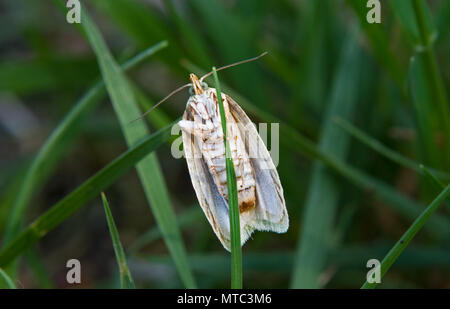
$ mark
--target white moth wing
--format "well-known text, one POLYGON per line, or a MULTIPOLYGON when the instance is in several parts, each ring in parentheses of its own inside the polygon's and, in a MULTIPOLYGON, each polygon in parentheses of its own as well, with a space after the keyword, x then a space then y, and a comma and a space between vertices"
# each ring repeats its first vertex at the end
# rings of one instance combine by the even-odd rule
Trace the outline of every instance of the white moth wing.
MULTIPOLYGON (((245 138, 246 148, 250 155, 250 159, 255 172, 257 205, 254 210, 240 214, 241 238, 241 247, 255 230, 270 231, 282 233, 287 231, 289 223, 282 188, 277 171, 266 147, 254 125, 239 105, 226 94, 222 93, 227 117, 233 116, 230 122, 235 122, 239 128, 241 136, 245 138)), ((230 251, 229 205, 218 189, 203 158, 198 137, 182 130, 183 147, 191 179, 197 198, 203 211, 217 236, 226 250, 230 251)), ((194 121, 187 109, 183 115, 183 120, 194 121)), ((208 91, 216 91, 209 87, 208 91)))
POLYGON ((283 233, 287 231, 289 224, 288 214, 286 209, 283 191, 277 170, 274 165, 270 154, 256 129, 256 127, 238 104, 230 97, 222 93, 228 104, 231 115, 235 119, 245 143, 255 173, 256 187, 256 206, 252 217, 245 223, 255 229, 265 231, 271 231, 279 233, 283 233))
MULTIPOLYGON (((230 240, 229 209, 228 204, 224 197, 220 194, 216 185, 203 158, 200 147, 198 137, 197 137, 182 130, 183 146, 186 159, 191 179, 197 198, 204 213, 218 238, 226 250, 230 251, 230 240)), ((243 219, 241 222, 241 247, 253 232, 254 228, 246 225, 243 219)), ((186 110, 183 116, 183 120, 193 120, 186 110)))

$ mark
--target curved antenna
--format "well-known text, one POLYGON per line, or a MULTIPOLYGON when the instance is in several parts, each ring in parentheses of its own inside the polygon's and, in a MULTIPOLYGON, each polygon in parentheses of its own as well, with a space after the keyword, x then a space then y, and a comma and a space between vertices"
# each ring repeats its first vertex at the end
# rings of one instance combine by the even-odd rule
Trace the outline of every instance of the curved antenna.
POLYGON ((193 86, 192 85, 191 83, 187 84, 186 84, 176 89, 169 94, 152 107, 141 115, 141 116, 131 121, 130 124, 144 117, 161 104, 173 95, 183 89, 189 86, 193 86))
MULTIPOLYGON (((144 117, 157 107, 164 102, 173 95, 183 89, 187 87, 193 85, 190 83, 182 86, 176 89, 169 94, 152 107, 141 115, 141 116, 131 121, 129 124, 141 119, 144 117)), ((228 68, 256 60, 264 56, 269 53, 266 51, 264 52, 258 56, 244 60, 235 63, 220 67, 215 71, 218 71, 223 70, 228 68)), ((203 76, 199 79, 200 83, 204 80, 203 79, 213 74, 213 70, 203 76)))
MULTIPOLYGON (((264 52, 258 56, 244 60, 231 64, 216 69, 216 71, 218 71, 229 68, 235 66, 245 63, 249 62, 254 61, 264 56, 269 53, 266 51, 264 52)), ((205 78, 213 74, 213 71, 211 71, 200 78, 199 81, 202 82, 204 78, 205 78)))

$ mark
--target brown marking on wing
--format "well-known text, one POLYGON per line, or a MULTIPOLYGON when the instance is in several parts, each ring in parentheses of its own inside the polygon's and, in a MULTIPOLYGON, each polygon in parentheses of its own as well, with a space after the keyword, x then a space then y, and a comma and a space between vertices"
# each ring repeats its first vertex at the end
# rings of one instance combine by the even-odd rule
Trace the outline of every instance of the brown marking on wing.
POLYGON ((248 200, 244 201, 243 201, 239 203, 239 212, 241 213, 245 213, 243 212, 249 211, 255 208, 255 199, 254 197, 248 200))

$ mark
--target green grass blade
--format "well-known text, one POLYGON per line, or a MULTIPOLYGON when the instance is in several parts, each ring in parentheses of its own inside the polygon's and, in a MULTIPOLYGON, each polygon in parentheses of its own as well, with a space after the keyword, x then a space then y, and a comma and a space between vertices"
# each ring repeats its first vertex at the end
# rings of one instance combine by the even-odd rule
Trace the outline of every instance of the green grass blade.
POLYGON ((87 180, 76 189, 35 220, 0 252, 0 267, 4 267, 10 263, 18 256, 23 253, 35 243, 77 211, 89 201, 97 196, 104 190, 117 180, 121 176, 128 171, 141 160, 168 140, 171 135, 171 129, 175 122, 146 138, 139 143, 132 147, 87 180))
POLYGON ((439 148, 436 142, 439 130, 438 126, 440 122, 437 113, 432 103, 432 91, 429 86, 427 79, 425 65, 423 57, 417 56, 411 59, 410 66, 409 84, 411 91, 411 98, 414 109, 418 139, 419 156, 424 163, 438 168, 442 166, 441 158, 442 152, 439 148))
MULTIPOLYGON (((425 29, 420 29, 415 13, 415 5, 414 0, 405 1, 389 0, 388 2, 396 16, 400 24, 404 30, 407 36, 416 49, 420 49, 425 46, 422 41, 421 32, 425 29)), ((434 40, 436 35, 434 25, 433 25, 431 13, 425 5, 420 4, 424 19, 421 21, 425 23, 422 26, 426 27, 427 35, 427 40, 434 40)))
POLYGON ((179 36, 182 41, 185 48, 189 53, 191 59, 193 59, 203 67, 208 67, 212 64, 212 60, 210 56, 207 51, 208 50, 207 45, 203 38, 197 30, 192 27, 192 23, 185 20, 177 11, 172 1, 173 0, 164 0, 164 4, 166 9, 170 15, 176 26, 179 33, 179 36))
MULTIPOLYGON (((149 134, 148 130, 143 122, 131 122, 141 115, 132 90, 128 81, 119 68, 96 26, 90 18, 86 10, 82 10, 82 25, 88 38, 89 42, 97 57, 102 75, 113 106, 121 126, 126 141, 129 147, 133 146, 137 142, 149 134)), ((186 288, 195 288, 195 282, 189 266, 181 234, 176 224, 175 215, 156 154, 153 153, 148 156, 138 163, 136 168, 152 212, 158 224, 163 232, 166 244, 176 264, 181 278, 186 288)))
POLYGON ((295 10, 299 20, 297 25, 299 34, 297 38, 301 36, 303 39, 297 41, 297 48, 302 50, 298 55, 298 65, 294 66, 290 65, 294 72, 293 84, 291 85, 293 93, 289 110, 287 116, 292 125, 297 125, 297 119, 298 115, 305 114, 305 104, 316 110, 322 110, 327 90, 326 76, 330 74, 334 68, 334 61, 330 61, 331 56, 334 52, 332 46, 333 42, 327 39, 332 32, 337 30, 333 12, 335 8, 333 1, 327 0, 323 1, 313 1, 305 2, 302 9, 295 10), (316 31, 309 31, 312 27, 316 31), (306 102, 302 104, 298 104, 298 102, 306 102))
POLYGON ((447 152, 447 140, 450 134, 445 133, 446 128, 441 124, 445 116, 440 114, 445 113, 438 110, 436 105, 437 101, 433 93, 433 89, 430 84, 430 77, 428 73, 428 69, 423 55, 418 55, 411 59, 410 70, 409 83, 411 91, 412 102, 413 102, 419 137, 420 154, 426 164, 448 171, 449 169, 449 162, 447 152), (439 138, 443 141, 438 142, 439 138))
POLYGON ((366 6, 367 2, 358 0, 346 0, 347 4, 353 9, 359 20, 361 27, 370 43, 373 52, 377 58, 396 83, 399 88, 403 90, 404 76, 404 70, 401 66, 397 56, 392 52, 388 38, 386 33, 380 25, 375 23, 373 24, 369 24, 366 18, 368 10, 366 6))
MULTIPOLYGON (((151 111, 153 112, 147 114, 146 117, 151 125, 155 128, 160 129, 166 125, 171 122, 171 118, 161 109, 155 109, 151 111)), ((140 106, 143 111, 147 111, 154 106, 155 102, 151 101, 145 93, 135 85, 133 88, 136 99, 140 106)))
POLYGON ((422 0, 400 1, 391 0, 390 3, 399 20, 412 40, 416 53, 411 63, 410 74, 410 85, 416 116, 421 137, 421 149, 426 163, 436 167, 440 167, 447 171, 450 171, 450 164, 448 159, 450 155, 450 111, 448 99, 446 91, 435 56, 434 43, 436 35, 436 31, 432 21, 431 14, 426 3, 422 0), (436 140, 439 135, 443 136, 442 146, 438 145, 436 140))
POLYGON ((438 32, 439 30, 439 35, 437 39, 437 44, 441 43, 445 44, 448 43, 450 27, 450 2, 447 1, 443 1, 441 5, 440 5, 437 13, 438 15, 436 19, 436 25, 438 32))
POLYGON ((88 80, 94 80, 96 73, 92 68, 94 63, 92 59, 88 58, 71 58, 53 55, 51 59, 45 60, 39 58, 25 59, 10 59, 7 61, 0 61, 0 92, 8 91, 18 95, 30 95, 37 93, 48 91, 74 90, 84 86, 88 80), (69 71, 71 75, 67 75, 69 71))
MULTIPOLYGON (((368 190, 373 191, 375 197, 388 204, 406 219, 415 219, 420 213, 424 206, 422 204, 412 200, 400 194, 391 186, 381 181, 376 179, 362 171, 347 164, 341 160, 337 159, 333 156, 320 150, 310 141, 293 130, 286 128, 283 130, 279 129, 281 133, 289 140, 284 144, 290 148, 311 158, 320 160, 339 175, 345 178, 355 185, 363 190, 368 190)), ((430 219, 434 222, 425 228, 437 238, 448 238, 450 231, 450 222, 447 218, 437 215, 430 219)))
MULTIPOLYGON (((297 252, 297 256, 291 283, 292 288, 320 288, 319 278, 325 266, 326 256, 331 243, 340 190, 339 183, 332 173, 327 169, 323 162, 318 161, 314 164, 310 186, 305 205, 302 227, 300 231, 297 252)), ((322 152, 333 153, 334 157, 342 160, 346 157, 349 147, 349 137, 346 133, 336 130, 331 120, 337 115, 351 119, 356 109, 358 95, 357 91, 360 74, 360 63, 361 53, 357 45, 355 34, 351 33, 348 41, 344 46, 341 57, 340 64, 335 80, 326 116, 323 123, 319 148, 322 152)))
MULTIPOLYGON (((408 271, 421 269, 432 269, 438 266, 446 269, 450 268, 450 252, 444 248, 440 248, 430 245, 411 245, 406 248, 396 262, 396 268, 408 271)), ((349 245, 331 249, 327 258, 328 263, 332 263, 342 269, 358 269, 363 273, 366 271, 365 264, 369 259, 379 256, 384 256, 388 250, 392 247, 383 243, 374 245, 361 246, 349 245)), ((267 272, 268 268, 272 272, 278 273, 291 274, 295 256, 295 252, 289 251, 277 251, 275 252, 248 252, 243 259, 243 265, 246 272, 267 272)), ((205 254, 196 254, 190 255, 190 259, 193 269, 198 273, 225 278, 229 278, 229 269, 227 266, 228 255, 221 253, 209 253, 205 254)), ((169 265, 173 264, 168 256, 142 255, 137 259, 169 265)))
POLYGON ((157 52, 167 47, 168 47, 168 42, 164 40, 160 42, 155 44, 150 47, 147 48, 133 57, 122 65, 122 70, 127 71, 137 66, 142 63, 157 52))
MULTIPOLYGON (((450 194, 450 185, 448 185, 422 213, 413 223, 407 231, 403 235, 400 239, 388 253, 385 257, 381 263, 381 278, 384 276, 400 255, 414 237, 421 229, 426 223, 430 217, 435 211, 443 202, 450 194)), ((375 288, 378 283, 369 283, 366 281, 362 287, 362 289, 375 288)))
POLYGON ((439 177, 445 181, 450 181, 450 174, 430 168, 425 166, 405 157, 398 153, 390 149, 379 142, 354 126, 350 122, 338 117, 333 120, 339 125, 350 134, 366 145, 382 155, 386 157, 394 162, 411 169, 421 174, 428 176, 437 186, 440 190, 444 189, 445 185, 434 175, 439 175, 439 177))
POLYGON ((102 191, 101 196, 102 200, 107 221, 115 253, 117 262, 119 268, 121 287, 123 289, 134 289, 135 285, 127 264, 126 257, 124 250, 120 241, 120 239, 112 214, 108 202, 104 193, 102 191))
MULTIPOLYGON (((423 165, 421 163, 420 168, 424 173, 436 186, 438 188, 441 190, 445 188, 445 184, 440 181, 430 170, 423 165)), ((446 204, 446 205, 450 211, 450 204, 446 204)), ((450 203, 450 198, 446 201, 450 203)))
POLYGON ((419 166, 422 171, 436 184, 439 188, 444 189, 445 187, 444 183, 443 183, 435 176, 431 170, 424 166, 425 165, 420 164, 419 166))
POLYGON ((10 213, 13 206, 14 201, 16 198, 22 184, 25 175, 28 169, 30 164, 29 159, 26 159, 21 165, 18 169, 16 169, 14 174, 4 172, 4 174, 7 178, 9 180, 1 185, 0 200, 0 234, 4 235, 5 230, 8 223, 9 218, 8 217, 10 213))
MULTIPOLYGON (((405 157, 399 153, 390 149, 375 139, 364 132, 360 130, 349 122, 344 119, 338 117, 333 120, 348 133, 357 139, 361 142, 380 154, 394 162, 398 164, 411 169, 421 174, 424 171, 419 163, 415 162, 415 161, 405 157)), ((431 171, 435 174, 440 178, 446 181, 450 181, 450 174, 448 173, 437 170, 427 167, 431 171)))
MULTIPOLYGON (((430 13, 424 0, 413 0, 413 5, 416 19, 419 29, 422 44, 426 47, 424 54, 429 80, 437 105, 436 109, 441 117, 442 129, 444 130, 446 153, 445 161, 448 165, 448 159, 450 156, 450 112, 448 99, 446 91, 438 66, 434 52, 433 40, 435 35, 435 31, 433 25, 430 25, 430 13)), ((447 164, 446 168, 450 168, 447 164)), ((434 101, 429 101, 430 103, 434 101)))
POLYGON ((25 254, 25 260, 27 264, 32 270, 35 277, 39 283, 39 288, 48 289, 54 289, 55 287, 52 281, 51 275, 49 271, 44 264, 42 259, 36 252, 35 248, 30 248, 25 254))
POLYGON ((1 268, 0 269, 0 279, 4 280, 3 281, 3 284, 1 281, 0 284, 1 287, 5 285, 9 289, 16 289, 16 287, 12 280, 5 271, 1 268))
POLYGON ((222 127, 224 134, 224 142, 226 157, 226 168, 227 178, 228 198, 230 222, 231 246, 231 288, 236 289, 241 289, 243 284, 242 271, 242 260, 241 237, 240 231, 239 208, 237 185, 233 160, 228 139, 226 117, 223 104, 220 85, 215 66, 213 69, 213 75, 214 77, 221 118, 222 127))
MULTIPOLYGON (((156 226, 139 236, 133 243, 129 248, 130 254, 136 254, 144 247, 148 245, 152 242, 155 241, 163 236, 160 229, 156 226)), ((177 223, 180 229, 184 229, 185 228, 193 225, 196 221, 201 219, 204 215, 199 205, 196 205, 183 212, 177 216, 177 223)))
MULTIPOLYGON (((104 86, 104 82, 100 81, 87 92, 74 106, 65 117, 58 125, 42 146, 26 172, 18 192, 15 197, 5 233, 4 244, 6 244, 17 235, 20 228, 20 222, 26 212, 27 206, 34 193, 45 183, 52 171, 59 161, 65 149, 67 149, 80 131, 83 122, 94 109, 100 101, 105 96, 104 86)), ((156 52, 167 46, 167 42, 163 41, 143 51, 122 65, 122 70, 129 70, 135 67, 141 63, 156 52)))
POLYGON ((139 1, 117 0, 113 1, 107 0, 100 0, 96 1, 92 1, 92 4, 111 18, 114 25, 124 32, 140 46, 146 46, 156 41, 167 40, 172 48, 169 49, 164 53, 159 56, 169 68, 180 73, 178 62, 183 55, 177 36, 171 29, 163 18, 164 14, 153 8, 149 5, 139 1))
MULTIPOLYGON (((198 15, 198 22, 201 23, 202 30, 217 48, 217 52, 220 56, 224 65, 254 56, 261 52, 253 47, 253 39, 260 33, 249 33, 248 24, 244 23, 232 10, 228 12, 223 3, 218 1, 198 0, 193 0, 188 3, 198 15), (239 58, 235 57, 240 54, 239 58)), ((261 87, 263 75, 258 67, 253 65, 247 65, 223 73, 222 76, 230 76, 234 86, 246 85, 242 89, 248 96, 253 96, 260 106, 268 107, 268 102, 264 87, 261 87)))

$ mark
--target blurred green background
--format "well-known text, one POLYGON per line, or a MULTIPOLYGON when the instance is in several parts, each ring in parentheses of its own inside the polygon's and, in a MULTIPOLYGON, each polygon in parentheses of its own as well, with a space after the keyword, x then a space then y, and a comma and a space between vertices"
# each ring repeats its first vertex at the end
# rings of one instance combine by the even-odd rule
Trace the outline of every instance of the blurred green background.
MULTIPOLYGON (((231 95, 248 113, 254 122, 280 122, 280 159, 278 168, 290 218, 290 228, 286 234, 256 232, 243 248, 243 275, 245 288, 359 288, 366 278, 368 260, 374 258, 381 260, 419 214, 442 190, 419 169, 418 163, 428 166, 443 183, 449 183, 450 161, 450 119, 448 98, 450 35, 450 0, 389 0, 381 3, 381 25, 366 22, 366 0, 280 0, 276 1, 238 0, 81 0, 82 6, 97 27, 116 61, 120 63, 163 40, 169 43, 127 74, 134 97, 142 112, 179 86, 187 83, 190 71, 198 74, 269 51, 258 61, 220 72, 224 92, 231 95)), ((85 35, 86 29, 66 23, 65 1, 35 0, 3 0, 0 4, 0 235, 3 249, 28 225, 126 150, 124 118, 119 122, 110 102, 112 88, 97 97, 76 124, 63 121, 75 109, 95 82, 108 74, 93 46, 93 36, 85 35), (63 140, 41 156, 41 165, 33 167, 33 160, 61 123, 68 123, 63 140)), ((168 216, 157 221, 143 188, 156 191, 132 169, 104 189, 127 257, 128 265, 137 287, 156 288, 186 287, 191 272, 197 286, 204 288, 227 288, 230 280, 230 256, 221 246, 197 203, 185 161, 171 157, 170 142, 165 142, 156 152, 161 174, 157 177, 161 196, 169 197, 152 205, 168 205, 168 216), (170 251, 158 230, 158 222, 179 233, 170 216, 173 207, 184 244, 170 251)), ((23 250, 10 273, 17 286, 25 288, 119 287, 119 276, 100 194, 95 195, 78 211, 50 229, 31 249, 23 250), (79 259, 82 267, 82 284, 73 286, 66 282, 66 261, 73 258, 79 259)), ((381 288, 450 288, 450 209, 447 201, 433 216, 405 250, 384 278, 381 288)), ((182 116, 189 93, 185 89, 149 115, 147 124, 153 133, 182 116)))

